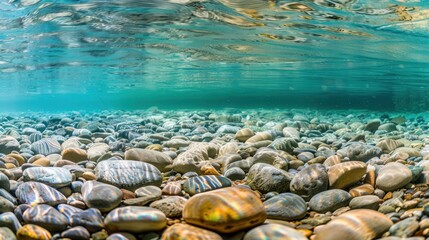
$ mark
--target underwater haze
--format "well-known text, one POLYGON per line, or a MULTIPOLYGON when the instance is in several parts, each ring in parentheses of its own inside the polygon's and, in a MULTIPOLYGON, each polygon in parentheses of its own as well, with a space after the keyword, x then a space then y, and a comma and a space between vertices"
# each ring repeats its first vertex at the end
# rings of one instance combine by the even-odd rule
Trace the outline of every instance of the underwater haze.
POLYGON ((369 109, 379 111, 429 111, 429 2, 422 0, 304 0, 300 1, 250 0, 172 0, 130 1, 126 0, 70 1, 11 0, 0 2, 0 111, 51 111, 117 109, 138 109, 156 106, 163 108, 212 108, 235 107, 346 109, 369 109))

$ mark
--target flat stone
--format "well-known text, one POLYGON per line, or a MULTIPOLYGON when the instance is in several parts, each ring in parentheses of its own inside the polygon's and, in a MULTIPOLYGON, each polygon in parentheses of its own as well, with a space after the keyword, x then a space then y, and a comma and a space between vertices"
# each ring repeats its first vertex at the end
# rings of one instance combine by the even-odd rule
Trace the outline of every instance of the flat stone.
POLYGON ((354 240, 371 239, 375 239, 379 237, 384 233, 389 230, 393 223, 388 217, 383 214, 373 210, 363 209, 356 210, 352 210, 341 215, 335 218, 316 232, 315 233, 315 240, 322 240, 343 239, 354 240))
POLYGON ((249 172, 247 177, 246 184, 250 186, 254 189, 259 191, 263 193, 274 192, 282 193, 288 191, 290 183, 293 177, 291 174, 285 171, 264 163, 257 163, 250 168, 249 172))
POLYGON ((99 163, 95 169, 95 173, 98 181, 110 184, 120 188, 123 188, 132 191, 140 187, 149 185, 160 186, 162 181, 161 172, 157 168, 150 164, 142 162, 137 161, 125 160, 106 160, 99 163))
POLYGON ((57 190, 53 188, 42 183, 36 182, 26 182, 19 185, 15 193, 20 202, 23 203, 32 205, 37 204, 46 204, 54 206, 63 203, 68 202, 64 195, 57 190))
POLYGON ((348 161, 350 162, 345 162, 337 164, 329 168, 328 173, 330 189, 344 189, 362 179, 366 172, 367 167, 365 163, 357 161, 348 161))
POLYGON ((133 233, 137 233, 163 230, 166 226, 167 222, 165 214, 158 210, 153 208, 148 207, 132 206, 124 207, 117 208, 113 210, 106 216, 104 221, 105 225, 108 232, 121 232, 121 231, 133 233))
POLYGON ((183 238, 194 240, 223 240, 223 238, 218 234, 214 232, 201 228, 193 226, 188 224, 178 223, 166 229, 163 234, 161 239, 166 240, 177 240, 183 238))
POLYGON ((352 209, 367 209, 378 210, 379 207, 382 200, 377 196, 373 195, 368 195, 364 196, 359 196, 354 198, 350 201, 349 206, 352 209))
POLYGON ((279 240, 281 239, 306 240, 308 239, 305 235, 298 231, 290 227, 279 224, 271 223, 267 224, 264 224, 256 227, 247 232, 244 237, 243 240, 253 240, 268 239, 279 240))
POLYGON ((310 199, 309 204, 310 209, 320 213, 324 213, 329 211, 332 212, 342 207, 348 206, 349 202, 351 199, 351 195, 347 192, 343 190, 337 189, 331 189, 333 190, 328 190, 317 194, 310 199))
POLYGON ((87 160, 88 158, 86 150, 78 148, 66 148, 61 152, 62 158, 62 159, 71 161, 76 163, 82 161, 87 160))
POLYGON ((161 211, 169 218, 178 218, 182 217, 182 212, 185 204, 187 200, 186 198, 178 196, 171 196, 152 202, 149 206, 156 209, 157 209, 161 211))
POLYGON ((61 147, 60 143, 56 140, 51 138, 42 138, 42 139, 31 144, 30 149, 36 154, 41 154, 45 156, 52 154, 57 154, 61 153, 61 147))
POLYGON ((30 208, 25 211, 23 215, 23 219, 25 223, 30 224, 34 224, 38 226, 42 227, 52 232, 58 232, 62 231, 66 229, 68 224, 68 219, 62 214, 57 210, 51 206, 45 204, 41 204, 30 208))
POLYGON ((304 199, 297 195, 292 193, 283 193, 273 197, 269 199, 264 202, 264 206, 267 213, 267 217, 271 219, 279 219, 289 221, 300 220, 306 215, 307 211, 307 205, 304 199))
POLYGON ((72 177, 71 173, 67 169, 54 167, 32 167, 24 170, 23 173, 24 181, 28 182, 29 181, 40 182, 52 187, 58 188, 70 185, 72 181, 72 177))
POLYGON ((403 187, 407 184, 412 180, 412 173, 410 169, 404 165, 396 162, 392 162, 387 164, 380 169, 377 176, 376 181, 376 187, 386 192, 394 191, 403 187))
POLYGON ((32 224, 27 224, 23 226, 18 230, 16 235, 19 240, 28 240, 26 239, 33 240, 51 240, 52 236, 49 231, 45 229, 42 227, 32 224))
POLYGON ((321 164, 313 164, 309 165, 296 174, 294 176, 290 184, 290 188, 291 192, 297 194, 307 201, 311 199, 315 195, 328 189, 329 181, 327 171, 325 167, 321 164))
POLYGON ((151 164, 157 168, 162 172, 165 172, 171 170, 173 161, 170 156, 162 152, 151 150, 135 148, 134 148, 127 150, 125 153, 125 159, 128 160, 135 160, 140 161, 151 164))
POLYGON ((251 129, 247 128, 243 128, 243 129, 238 130, 235 135, 235 137, 238 141, 243 142, 247 141, 249 138, 255 135, 253 131, 251 129))
POLYGON ((107 212, 113 209, 118 206, 121 202, 123 196, 122 191, 118 188, 114 186, 95 181, 88 181, 83 184, 82 189, 82 196, 85 203, 88 207, 98 209, 102 212, 107 212))
POLYGON ((208 175, 203 175, 205 176, 200 176, 192 177, 188 179, 184 182, 183 187, 184 191, 192 196, 193 195, 204 192, 215 190, 220 188, 229 187, 232 185, 232 181, 227 178, 222 176, 208 175))
POLYGON ((183 212, 183 217, 187 223, 188 223, 208 229, 223 233, 230 233, 253 227, 264 222, 266 218, 266 214, 263 203, 262 203, 257 195, 250 189, 242 187, 228 187, 195 195, 186 202, 183 212))
POLYGON ((105 143, 93 143, 95 144, 91 144, 87 151, 87 155, 88 159, 92 161, 96 161, 110 150, 109 146, 105 143))

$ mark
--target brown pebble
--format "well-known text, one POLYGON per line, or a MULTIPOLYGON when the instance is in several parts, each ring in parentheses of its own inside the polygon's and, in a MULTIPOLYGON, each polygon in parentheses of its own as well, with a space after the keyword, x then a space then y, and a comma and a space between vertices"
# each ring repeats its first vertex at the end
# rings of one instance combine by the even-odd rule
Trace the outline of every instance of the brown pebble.
POLYGON ((134 192, 124 189, 119 189, 122 191, 123 195, 122 200, 123 198, 123 200, 136 198, 136 196, 134 192))
POLYGON ((383 198, 383 202, 384 201, 391 199, 393 197, 393 193, 392 192, 388 192, 388 194, 387 192, 383 198))

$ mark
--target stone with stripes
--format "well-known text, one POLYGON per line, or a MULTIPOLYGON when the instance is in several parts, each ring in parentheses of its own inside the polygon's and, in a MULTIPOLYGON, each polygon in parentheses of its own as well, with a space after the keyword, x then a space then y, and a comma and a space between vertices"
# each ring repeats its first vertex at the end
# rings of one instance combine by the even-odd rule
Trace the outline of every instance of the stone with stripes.
POLYGON ((163 187, 162 192, 162 194, 167 195, 181 195, 182 191, 181 182, 177 181, 173 181, 175 182, 167 182, 167 184, 163 187))
MULTIPOLYGON (((0 214, 0 227, 6 227, 12 230, 14 231, 12 232, 17 232, 18 229, 22 227, 21 223, 20 222, 16 216, 11 212, 7 212, 0 214)), ((0 235, 1 237, 1 232, 0 235)))
POLYGON ((33 205, 38 204, 46 204, 54 206, 62 203, 66 203, 67 201, 66 197, 62 193, 55 189, 42 183, 36 182, 25 182, 18 186, 15 194, 21 203, 33 205))
POLYGON ((175 224, 163 232, 162 239, 165 240, 188 239, 197 240, 222 240, 223 238, 218 234, 214 232, 187 224, 178 223, 180 224, 175 224))
POLYGON ((216 231, 222 233, 231 233, 256 226, 264 222, 267 217, 264 206, 257 194, 254 193, 251 189, 244 187, 228 187, 198 194, 190 198, 185 204, 183 212, 183 217, 186 222, 200 227, 216 231))
POLYGON ((69 229, 61 233, 61 237, 66 239, 83 240, 90 239, 91 236, 87 229, 83 228, 85 227, 78 226, 69 229))
POLYGON ((16 235, 18 239, 28 239, 47 240, 51 240, 52 236, 49 231, 45 229, 42 227, 32 224, 26 224, 18 230, 16 235))
POLYGON ((106 216, 104 221, 105 227, 108 232, 124 232, 137 233, 155 231, 163 230, 166 226, 167 222, 165 214, 158 210, 154 208, 149 207, 133 206, 127 206, 114 209, 106 216))
POLYGON ((264 202, 264 206, 267 213, 268 218, 284 220, 288 221, 299 220, 305 217, 307 210, 307 205, 304 199, 297 195, 292 193, 283 193, 273 197, 269 199, 264 202))
POLYGON ((184 191, 189 194, 193 195, 204 192, 215 190, 220 188, 229 187, 232 185, 232 181, 227 178, 222 176, 210 175, 206 175, 202 176, 198 176, 187 179, 183 185, 184 191))
POLYGON ((34 224, 42 227, 46 229, 51 232, 57 232, 62 231, 66 229, 68 224, 68 220, 66 217, 53 207, 45 204, 41 204, 30 208, 25 211, 23 215, 23 219, 25 223, 30 224, 34 224))
POLYGON ((77 212, 72 215, 70 219, 71 225, 72 226, 82 226, 90 232, 92 233, 97 232, 103 229, 104 228, 104 224, 103 219, 101 212, 97 209, 93 208, 90 208, 83 211, 77 212))
POLYGON ((72 176, 69 170, 64 168, 54 167, 32 167, 24 170, 23 175, 25 182, 31 181, 40 182, 52 187, 58 188, 70 185, 72 181, 72 176))
POLYGON ((57 140, 49 138, 43 138, 31 144, 30 149, 36 154, 41 154, 46 156, 52 154, 60 154, 61 152, 61 146, 59 142, 57 140))
POLYGON ((162 182, 162 178, 161 173, 157 168, 150 164, 142 162, 137 161, 125 160, 107 160, 99 163, 95 169, 96 179, 98 181, 110 184, 120 188, 123 188, 132 191, 140 187, 149 185, 160 186, 162 182))

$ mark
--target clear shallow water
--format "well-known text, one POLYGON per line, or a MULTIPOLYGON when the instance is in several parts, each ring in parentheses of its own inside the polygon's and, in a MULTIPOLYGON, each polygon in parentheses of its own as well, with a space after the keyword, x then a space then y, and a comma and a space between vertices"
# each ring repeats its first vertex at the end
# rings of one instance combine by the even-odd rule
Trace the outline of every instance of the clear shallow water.
POLYGON ((427 111, 429 107, 427 95, 429 85, 429 2, 415 0, 387 1, 331 0, 295 1, 244 0, 190 1, 185 0, 155 1, 48 1, 25 0, 21 1, 1 1, 0 6, 0 111, 20 111, 24 110, 45 111, 115 109, 137 109, 156 105, 163 108, 269 107, 296 107, 328 109, 347 108, 405 111, 427 111))

